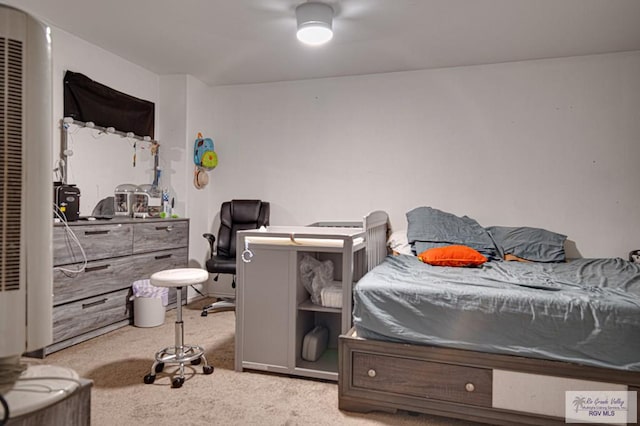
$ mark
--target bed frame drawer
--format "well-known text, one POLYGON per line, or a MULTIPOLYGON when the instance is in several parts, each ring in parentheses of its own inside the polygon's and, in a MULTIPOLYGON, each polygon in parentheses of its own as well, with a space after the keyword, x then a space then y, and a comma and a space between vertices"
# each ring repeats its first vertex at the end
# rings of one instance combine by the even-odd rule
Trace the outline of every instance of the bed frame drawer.
POLYGON ((58 306, 53 309, 53 337, 55 342, 57 342, 110 325, 117 322, 130 319, 131 315, 130 305, 127 301, 131 290, 128 288, 122 290, 58 306))
MULTIPOLYGON (((341 410, 364 412, 379 410, 394 412, 399 409, 498 425, 510 426, 515 424, 532 425, 566 425, 564 414, 564 391, 581 389, 640 390, 640 372, 599 368, 563 362, 478 352, 458 349, 372 340, 357 337, 353 329, 339 338, 340 361, 338 402, 341 410), (460 391, 469 382, 474 383, 474 392, 483 395, 477 400, 464 399, 460 391), (490 375, 488 383, 485 374, 490 375)), ((637 397, 640 405, 640 393, 637 397)))
POLYGON ((418 360, 414 359, 360 352, 353 352, 353 365, 352 384, 354 388, 363 388, 428 399, 434 399, 490 407, 492 400, 492 370, 418 360))

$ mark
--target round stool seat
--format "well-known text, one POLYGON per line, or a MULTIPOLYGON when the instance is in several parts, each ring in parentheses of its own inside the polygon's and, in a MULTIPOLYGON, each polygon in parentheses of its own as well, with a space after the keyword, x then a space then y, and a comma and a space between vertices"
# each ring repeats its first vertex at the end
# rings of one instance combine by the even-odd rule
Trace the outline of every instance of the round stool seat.
POLYGON ((201 283, 208 280, 209 274, 207 271, 199 268, 179 268, 177 269, 170 269, 157 272, 151 275, 150 280, 154 286, 163 287, 181 287, 201 283))

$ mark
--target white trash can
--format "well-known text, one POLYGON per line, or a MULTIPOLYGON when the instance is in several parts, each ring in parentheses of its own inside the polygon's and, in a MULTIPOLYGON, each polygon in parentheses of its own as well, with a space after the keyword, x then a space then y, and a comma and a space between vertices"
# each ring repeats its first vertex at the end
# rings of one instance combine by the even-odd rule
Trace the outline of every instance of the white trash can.
POLYGON ((132 286, 133 292, 133 303, 134 325, 137 327, 155 327, 164 324, 165 318, 166 306, 168 303, 168 287, 157 287, 152 285, 149 279, 143 280, 135 281, 132 286))

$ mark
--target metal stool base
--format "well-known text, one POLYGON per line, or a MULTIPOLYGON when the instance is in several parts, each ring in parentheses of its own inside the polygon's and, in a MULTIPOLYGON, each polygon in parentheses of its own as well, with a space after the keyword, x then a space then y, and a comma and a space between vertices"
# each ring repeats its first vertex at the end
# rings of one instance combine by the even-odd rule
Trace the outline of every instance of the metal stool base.
POLYGON ((152 384, 155 380, 156 374, 163 370, 165 364, 179 364, 179 376, 172 378, 172 387, 177 388, 181 387, 185 380, 184 375, 184 367, 185 363, 190 363, 196 365, 204 361, 203 370, 203 374, 212 374, 214 370, 213 366, 208 364, 202 347, 195 345, 184 345, 183 342, 184 333, 182 317, 181 287, 177 287, 177 318, 175 324, 175 344, 156 352, 155 359, 149 374, 144 377, 144 384, 152 384))
POLYGON ((164 363, 169 363, 180 364, 190 362, 200 358, 204 359, 206 364, 206 360, 204 356, 204 350, 202 347, 195 345, 184 345, 182 348, 174 346, 167 347, 157 352, 155 355, 156 362, 154 364, 161 362, 164 363))
POLYGON ((158 351, 155 355, 155 361, 152 366, 150 372, 144 379, 145 383, 149 384, 155 382, 155 375, 164 369, 165 364, 179 364, 179 372, 178 376, 172 379, 172 387, 177 388, 181 387, 185 380, 184 375, 184 367, 186 363, 190 363, 194 366, 203 362, 203 374, 209 374, 213 373, 214 368, 208 364, 202 347, 195 345, 185 345, 181 347, 171 346, 158 351))

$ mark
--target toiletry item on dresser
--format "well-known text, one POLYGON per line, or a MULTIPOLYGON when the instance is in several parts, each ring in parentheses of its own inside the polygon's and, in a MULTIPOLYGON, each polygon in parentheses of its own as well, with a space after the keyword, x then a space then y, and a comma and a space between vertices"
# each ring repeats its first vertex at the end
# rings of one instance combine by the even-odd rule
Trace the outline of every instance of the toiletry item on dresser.
POLYGON ((167 189, 165 188, 162 193, 162 210, 166 218, 171 217, 171 206, 169 200, 169 193, 167 189))

